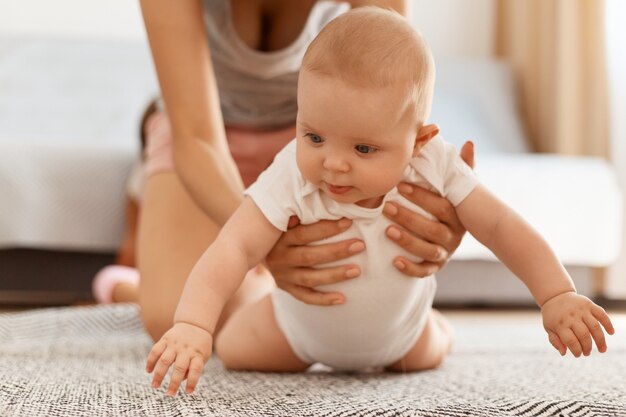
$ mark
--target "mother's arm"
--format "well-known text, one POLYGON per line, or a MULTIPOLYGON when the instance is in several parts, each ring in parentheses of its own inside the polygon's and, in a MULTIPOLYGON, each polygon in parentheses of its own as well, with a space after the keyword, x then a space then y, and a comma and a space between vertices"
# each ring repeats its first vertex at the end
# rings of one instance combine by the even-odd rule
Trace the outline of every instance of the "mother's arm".
POLYGON ((203 18, 204 13, 202 0, 141 0, 141 8, 165 107, 172 129, 172 145, 175 173, 154 175, 147 179, 145 193, 142 198, 137 241, 137 263, 142 276, 138 299, 143 323, 152 338, 158 340, 171 326, 175 310, 189 272, 200 255, 212 240, 215 232, 214 222, 221 226, 243 200, 243 184, 227 147, 215 78, 210 58, 210 47, 203 18))
POLYGON ((172 1, 168 0, 141 0, 141 8, 161 91, 173 131, 173 154, 176 173, 193 199, 212 220, 222 226, 242 201, 243 185, 240 175, 228 149, 215 77, 210 57, 210 47, 205 29, 203 5, 201 0, 172 1))

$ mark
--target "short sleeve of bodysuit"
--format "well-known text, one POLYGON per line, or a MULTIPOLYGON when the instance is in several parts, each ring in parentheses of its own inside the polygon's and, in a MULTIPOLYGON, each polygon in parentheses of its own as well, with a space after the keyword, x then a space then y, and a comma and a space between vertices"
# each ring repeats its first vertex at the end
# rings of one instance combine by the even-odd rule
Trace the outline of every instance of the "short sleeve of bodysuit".
POLYGON ((455 146, 442 140, 440 136, 436 136, 426 145, 422 149, 419 155, 411 160, 409 169, 407 173, 407 181, 418 183, 423 177, 439 194, 447 199, 456 207, 465 199, 478 184, 478 179, 473 171, 460 157, 455 146))
POLYGON ((297 167, 294 140, 279 152, 272 163, 243 194, 250 197, 260 209, 268 220, 279 230, 286 231, 291 216, 300 214, 299 204, 303 192, 304 182, 297 167))

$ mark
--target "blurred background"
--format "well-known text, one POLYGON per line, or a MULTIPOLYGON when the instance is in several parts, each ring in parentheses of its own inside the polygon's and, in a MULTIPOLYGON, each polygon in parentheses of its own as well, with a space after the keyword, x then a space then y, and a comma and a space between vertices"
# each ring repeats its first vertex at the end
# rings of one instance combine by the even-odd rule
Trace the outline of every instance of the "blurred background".
MULTIPOLYGON (((575 280, 578 289, 589 296, 615 303, 626 301, 626 262, 623 194, 626 189, 626 69, 626 2, 613 0, 412 0, 411 20, 430 44, 437 63, 437 85, 431 120, 441 126, 443 137, 459 146, 468 138, 476 142, 477 172, 485 184, 517 210, 546 237, 575 280)), ((112 262, 122 239, 124 194, 129 173, 139 154, 138 125, 145 106, 158 92, 138 2, 122 0, 98 2, 88 0, 16 1, 0 0, 0 304, 42 305, 90 302, 91 277, 99 268, 112 262)), ((527 290, 469 235, 446 268, 439 274, 437 302, 442 305, 533 306, 527 290)))

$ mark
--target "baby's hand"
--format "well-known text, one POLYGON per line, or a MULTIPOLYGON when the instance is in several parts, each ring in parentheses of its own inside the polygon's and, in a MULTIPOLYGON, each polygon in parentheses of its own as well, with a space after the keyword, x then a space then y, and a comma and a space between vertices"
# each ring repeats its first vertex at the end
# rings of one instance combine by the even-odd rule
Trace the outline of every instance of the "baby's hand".
POLYGON ((607 348, 604 334, 600 323, 609 334, 614 334, 614 329, 610 319, 604 309, 595 304, 588 298, 573 292, 568 292, 559 295, 547 301, 542 307, 543 325, 549 336, 549 342, 564 356, 568 347, 575 357, 579 357, 581 353, 587 356, 592 352, 592 336, 599 351, 604 353, 607 348))
POLYGON ((187 379, 186 390, 188 394, 193 392, 198 381, 205 364, 211 356, 213 340, 212 335, 204 329, 188 323, 176 323, 171 329, 167 331, 151 350, 147 360, 146 370, 149 374, 156 367, 152 387, 157 388, 161 386, 162 381, 172 364, 174 365, 167 394, 172 396, 176 394, 181 383, 185 378, 187 379))

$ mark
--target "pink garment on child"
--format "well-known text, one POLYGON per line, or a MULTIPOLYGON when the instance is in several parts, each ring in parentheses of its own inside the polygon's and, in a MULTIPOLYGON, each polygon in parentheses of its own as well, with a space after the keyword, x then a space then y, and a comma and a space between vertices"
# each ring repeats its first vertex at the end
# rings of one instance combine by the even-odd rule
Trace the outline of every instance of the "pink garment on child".
MULTIPOLYGON (((269 166, 278 152, 295 137, 296 130, 294 125, 276 130, 255 130, 226 126, 226 135, 231 153, 239 169, 245 186, 247 187, 253 183, 261 172, 269 166)), ((172 136, 170 122, 165 112, 156 112, 148 118, 146 125, 145 174, 146 178, 158 172, 174 170, 172 147, 172 136)))

